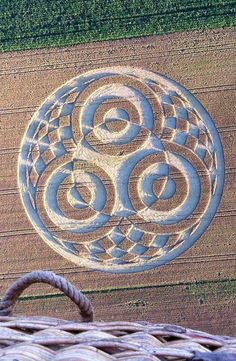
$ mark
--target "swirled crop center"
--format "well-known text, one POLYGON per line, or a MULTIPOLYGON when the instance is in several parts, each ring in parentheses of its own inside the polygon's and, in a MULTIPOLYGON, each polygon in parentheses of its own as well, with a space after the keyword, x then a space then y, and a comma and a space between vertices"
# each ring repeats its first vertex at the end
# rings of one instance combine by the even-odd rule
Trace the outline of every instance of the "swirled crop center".
POLYGON ((170 261, 189 248, 205 231, 215 214, 223 191, 224 179, 224 164, 222 147, 219 136, 211 118, 201 105, 187 90, 177 83, 161 75, 135 68, 117 67, 90 71, 73 79, 51 94, 33 116, 23 140, 19 161, 19 183, 22 200, 27 213, 36 230, 47 243, 61 254, 80 265, 113 272, 128 272, 139 271, 160 265, 170 261))

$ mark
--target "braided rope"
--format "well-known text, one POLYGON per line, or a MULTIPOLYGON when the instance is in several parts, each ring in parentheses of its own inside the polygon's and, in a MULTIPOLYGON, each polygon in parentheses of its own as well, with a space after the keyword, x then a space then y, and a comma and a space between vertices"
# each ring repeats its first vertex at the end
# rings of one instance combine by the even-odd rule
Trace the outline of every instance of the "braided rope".
MULTIPOLYGON (((35 271, 27 274, 18 280, 8 289, 0 303, 0 316, 7 316, 11 315, 14 306, 18 298, 25 289, 32 284, 40 282, 49 284, 62 291, 66 295, 79 307, 81 316, 83 322, 93 322, 93 310, 90 302, 87 297, 80 292, 80 291, 64 278, 48 271, 35 271)), ((193 351, 185 355, 185 359, 191 361, 236 361, 236 354, 222 351, 216 352, 193 351)), ((91 346, 103 347, 109 344, 115 347, 115 342, 110 340, 98 340, 91 346)), ((139 350, 139 346, 129 343, 129 349, 139 350)), ((165 354, 165 349, 155 350, 155 355, 165 354)), ((124 342, 118 346, 125 346, 124 342)))
POLYGON ((81 316, 83 322, 93 322, 93 311, 92 306, 88 298, 82 293, 74 286, 68 281, 62 277, 57 275, 52 272, 46 271, 34 271, 25 275, 18 280, 8 289, 0 303, 0 316, 10 316, 12 312, 14 306, 18 298, 25 289, 29 286, 34 283, 47 283, 63 292, 67 296, 79 307, 81 316))

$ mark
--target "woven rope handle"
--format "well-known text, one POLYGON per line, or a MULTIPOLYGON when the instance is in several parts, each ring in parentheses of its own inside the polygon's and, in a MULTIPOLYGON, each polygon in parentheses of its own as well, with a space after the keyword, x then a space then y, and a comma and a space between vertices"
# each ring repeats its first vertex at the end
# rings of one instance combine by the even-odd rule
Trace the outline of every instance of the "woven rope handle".
POLYGON ((47 283, 63 292, 67 296, 79 307, 81 316, 83 322, 93 322, 93 309, 91 304, 88 298, 69 282, 62 277, 57 275, 52 272, 46 271, 35 271, 25 275, 18 280, 8 289, 3 298, 0 302, 0 316, 10 316, 13 308, 18 298, 25 289, 32 284, 37 283, 47 283))

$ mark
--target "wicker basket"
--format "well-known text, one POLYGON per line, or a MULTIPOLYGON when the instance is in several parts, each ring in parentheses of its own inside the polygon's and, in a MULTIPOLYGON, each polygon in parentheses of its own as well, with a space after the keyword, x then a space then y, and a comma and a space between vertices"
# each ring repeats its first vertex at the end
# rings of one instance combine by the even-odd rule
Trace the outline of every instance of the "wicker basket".
POLYGON ((93 322, 93 312, 92 307, 88 299, 65 279, 50 272, 37 271, 28 274, 20 279, 7 291, 0 304, 0 361, 52 361, 86 361, 90 360, 105 361, 163 361, 167 360, 222 361, 231 361, 236 360, 236 339, 229 337, 211 335, 203 332, 168 324, 154 324, 146 322, 93 322), (27 286, 36 282, 42 282, 51 284, 61 290, 79 306, 83 322, 41 317, 17 317, 11 316, 12 309, 19 296, 27 286))

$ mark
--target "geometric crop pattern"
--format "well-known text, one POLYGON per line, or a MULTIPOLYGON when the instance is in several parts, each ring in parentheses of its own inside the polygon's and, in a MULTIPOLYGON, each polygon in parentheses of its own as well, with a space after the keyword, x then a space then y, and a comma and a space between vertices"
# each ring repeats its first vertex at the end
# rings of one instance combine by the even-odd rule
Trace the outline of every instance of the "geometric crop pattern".
POLYGON ((165 264, 178 256, 194 244, 206 229, 214 217, 222 195, 224 182, 224 159, 220 138, 213 122, 209 115, 197 100, 184 87, 162 75, 136 68, 126 67, 113 67, 89 71, 74 78, 50 95, 33 116, 24 137, 19 158, 19 182, 21 197, 29 219, 41 237, 54 249, 67 258, 80 265, 106 271, 117 272, 131 272, 140 271, 165 264))

